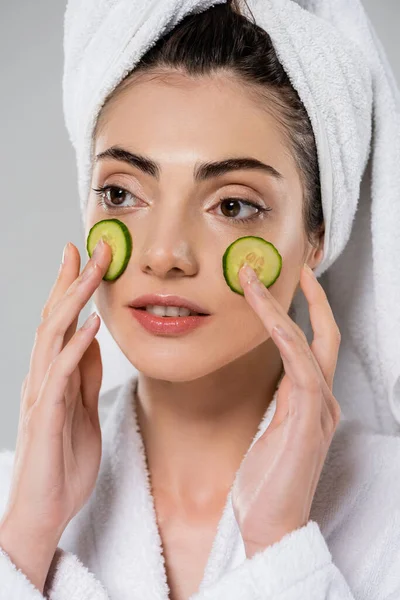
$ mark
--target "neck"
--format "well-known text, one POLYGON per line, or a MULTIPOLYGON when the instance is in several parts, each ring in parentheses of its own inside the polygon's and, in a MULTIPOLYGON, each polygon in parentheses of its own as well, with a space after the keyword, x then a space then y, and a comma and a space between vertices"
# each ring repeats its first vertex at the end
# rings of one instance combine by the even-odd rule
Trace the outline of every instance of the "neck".
POLYGON ((225 496, 232 484, 237 470, 255 435, 262 419, 272 400, 283 371, 282 359, 277 348, 268 344, 259 346, 251 352, 210 375, 187 382, 173 382, 152 379, 139 372, 136 393, 136 408, 138 421, 146 452, 147 461, 152 483, 153 493, 165 496, 177 507, 190 504, 200 509, 213 501, 219 495, 225 496))

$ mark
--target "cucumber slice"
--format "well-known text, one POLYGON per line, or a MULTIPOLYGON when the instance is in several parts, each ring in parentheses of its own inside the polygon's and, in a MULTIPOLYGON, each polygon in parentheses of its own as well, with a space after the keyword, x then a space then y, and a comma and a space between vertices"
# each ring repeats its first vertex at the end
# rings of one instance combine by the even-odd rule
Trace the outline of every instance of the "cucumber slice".
POLYGON ((240 283, 238 274, 241 267, 246 262, 253 268, 261 282, 267 287, 271 286, 279 276, 282 268, 282 258, 276 247, 271 243, 260 237, 254 236, 245 236, 238 239, 228 246, 223 256, 222 262, 223 274, 228 285, 234 292, 244 295, 243 289, 240 283))
POLYGON ((123 273, 126 268, 130 258, 132 250, 132 239, 129 230, 123 222, 117 219, 107 219, 97 222, 90 230, 87 239, 86 247, 89 257, 91 257, 96 245, 100 238, 109 244, 112 250, 112 259, 108 269, 102 279, 106 281, 115 281, 123 273))

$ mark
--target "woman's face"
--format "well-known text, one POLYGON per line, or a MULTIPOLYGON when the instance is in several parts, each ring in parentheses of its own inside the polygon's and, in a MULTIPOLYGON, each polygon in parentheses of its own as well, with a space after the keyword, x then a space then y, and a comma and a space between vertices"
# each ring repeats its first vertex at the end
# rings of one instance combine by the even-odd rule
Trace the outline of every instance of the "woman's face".
POLYGON ((260 236, 276 245, 283 259, 281 274, 270 290, 287 312, 299 283, 300 271, 305 258, 312 267, 313 249, 308 245, 302 221, 302 187, 295 163, 275 119, 255 103, 235 80, 217 76, 195 80, 175 74, 172 79, 156 80, 145 79, 132 85, 108 107, 95 143, 95 156, 116 145, 129 152, 146 156, 159 164, 159 176, 154 176, 124 162, 109 158, 95 161, 91 187, 114 186, 118 189, 104 196, 107 207, 98 206, 100 197, 91 189, 86 218, 86 238, 91 227, 100 219, 117 218, 125 223, 131 233, 133 245, 131 259, 124 273, 114 282, 102 282, 94 297, 102 319, 128 360, 140 371, 150 377, 171 381, 190 381, 211 373, 246 354, 261 344, 274 345, 262 322, 243 296, 233 292, 226 283, 222 271, 222 257, 228 245, 241 236, 260 236), (133 316, 128 306, 137 296, 148 293, 180 295, 193 300, 211 315, 205 324, 184 335, 162 336, 148 333, 133 316), (196 182, 194 174, 200 164, 240 157, 251 157, 277 170, 281 179, 263 170, 236 169, 196 182), (264 212, 245 203, 250 202, 270 211, 264 212), (242 199, 231 203, 228 198, 242 199))

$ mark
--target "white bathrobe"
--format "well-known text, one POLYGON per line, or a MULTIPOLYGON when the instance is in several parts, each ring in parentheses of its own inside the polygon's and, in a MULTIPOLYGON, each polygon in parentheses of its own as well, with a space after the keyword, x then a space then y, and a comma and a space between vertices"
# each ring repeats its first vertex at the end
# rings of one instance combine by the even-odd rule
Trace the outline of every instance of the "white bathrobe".
MULTIPOLYGON (((191 598, 195 600, 400 600, 400 437, 384 436, 363 430, 357 422, 346 420, 343 414, 334 436, 315 495, 308 524, 284 536, 280 541, 247 559, 242 539, 233 512, 230 492, 219 523, 199 590, 191 598)), ((103 448, 100 469, 95 488, 88 502, 70 523, 61 538, 46 581, 45 596, 53 600, 167 600, 169 594, 160 538, 142 440, 135 413, 134 392, 137 381, 136 375, 117 389, 116 397, 102 426, 103 448)), ((0 600, 42 600, 43 596, 12 562, 4 550, 0 549, 0 600)), ((13 452, 5 451, 0 456, 0 515, 4 514, 12 472, 13 452)), ((250 448, 271 422, 276 406, 276 395, 265 413, 250 448)))

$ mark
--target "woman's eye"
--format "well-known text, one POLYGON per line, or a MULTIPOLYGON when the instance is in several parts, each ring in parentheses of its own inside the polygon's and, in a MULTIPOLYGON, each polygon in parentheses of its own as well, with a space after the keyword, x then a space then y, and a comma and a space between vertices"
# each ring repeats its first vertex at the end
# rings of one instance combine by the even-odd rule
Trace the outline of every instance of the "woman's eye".
POLYGON ((258 218, 272 209, 244 199, 238 198, 223 198, 220 203, 222 215, 234 221, 243 222, 251 221, 258 218), (243 212, 241 204, 245 206, 245 210, 243 212), (240 218, 236 217, 240 214, 240 218))
MULTIPOLYGON (((272 210, 270 207, 266 207, 254 202, 249 201, 241 198, 234 198, 230 197, 221 199, 220 204, 222 216, 235 223, 245 223, 263 217, 264 214, 272 210)), ((136 204, 137 197, 121 187, 110 185, 92 189, 99 197, 97 204, 106 211, 112 211, 125 208, 130 208, 136 204), (133 199, 133 204, 128 205, 124 204, 128 196, 133 199)))
POLYGON ((136 196, 135 196, 123 188, 115 186, 105 186, 98 188, 92 188, 93 190, 99 197, 97 204, 106 210, 108 209, 112 210, 122 208, 130 208, 135 204, 125 205, 124 204, 127 195, 136 200, 137 200, 136 196))

